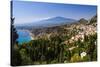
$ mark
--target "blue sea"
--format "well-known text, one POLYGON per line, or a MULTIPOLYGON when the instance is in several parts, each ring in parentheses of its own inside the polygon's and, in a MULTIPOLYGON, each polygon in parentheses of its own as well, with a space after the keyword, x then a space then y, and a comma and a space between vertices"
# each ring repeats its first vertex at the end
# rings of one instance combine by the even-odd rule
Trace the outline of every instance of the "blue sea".
POLYGON ((30 41, 31 41, 31 37, 29 32, 24 30, 17 30, 17 32, 18 36, 19 36, 17 40, 19 44, 26 43, 30 41))

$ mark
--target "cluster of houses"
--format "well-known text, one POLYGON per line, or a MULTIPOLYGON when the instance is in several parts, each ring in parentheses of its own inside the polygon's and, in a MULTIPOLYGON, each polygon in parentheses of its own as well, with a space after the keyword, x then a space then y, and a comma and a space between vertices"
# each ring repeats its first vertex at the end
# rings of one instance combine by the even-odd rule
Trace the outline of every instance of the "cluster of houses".
MULTIPOLYGON (((95 34, 97 32, 97 28, 92 25, 77 25, 76 28, 78 32, 78 34, 75 34, 77 35, 70 37, 72 38, 67 41, 67 42, 72 43, 79 40, 80 39, 82 43, 84 41, 84 37, 86 34, 86 36, 95 34)), ((73 26, 72 30, 74 28, 73 26)))

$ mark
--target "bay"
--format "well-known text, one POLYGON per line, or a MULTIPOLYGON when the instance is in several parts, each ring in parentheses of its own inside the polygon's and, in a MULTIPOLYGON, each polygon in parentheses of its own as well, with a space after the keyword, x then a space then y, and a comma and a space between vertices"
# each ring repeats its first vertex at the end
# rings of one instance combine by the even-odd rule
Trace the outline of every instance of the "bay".
POLYGON ((31 41, 31 36, 29 31, 23 30, 17 30, 18 38, 17 40, 19 44, 26 43, 30 41, 31 41))

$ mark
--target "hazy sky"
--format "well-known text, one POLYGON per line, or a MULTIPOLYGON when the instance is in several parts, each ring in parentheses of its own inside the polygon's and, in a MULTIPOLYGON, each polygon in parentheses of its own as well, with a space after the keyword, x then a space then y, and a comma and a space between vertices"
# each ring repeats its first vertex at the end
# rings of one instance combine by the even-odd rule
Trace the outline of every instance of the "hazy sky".
POLYGON ((52 17, 60 16, 63 17, 70 18, 78 20, 78 19, 83 18, 88 19, 95 15, 97 12, 97 7, 95 6, 83 5, 79 5, 65 4, 50 3, 35 2, 19 1, 14 1, 13 4, 13 15, 15 18, 15 24, 26 23, 28 23, 44 19, 52 17))

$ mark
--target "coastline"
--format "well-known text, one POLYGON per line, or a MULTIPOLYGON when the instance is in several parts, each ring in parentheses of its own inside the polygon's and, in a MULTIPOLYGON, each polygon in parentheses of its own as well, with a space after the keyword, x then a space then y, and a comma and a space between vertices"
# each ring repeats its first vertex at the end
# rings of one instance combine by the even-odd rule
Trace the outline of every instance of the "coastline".
POLYGON ((31 35, 31 40, 34 40, 34 37, 33 32, 32 34, 29 30, 30 37, 31 35))
POLYGON ((31 40, 34 40, 34 34, 30 32, 32 31, 27 30, 17 30, 20 31, 27 31, 29 33, 31 40))

